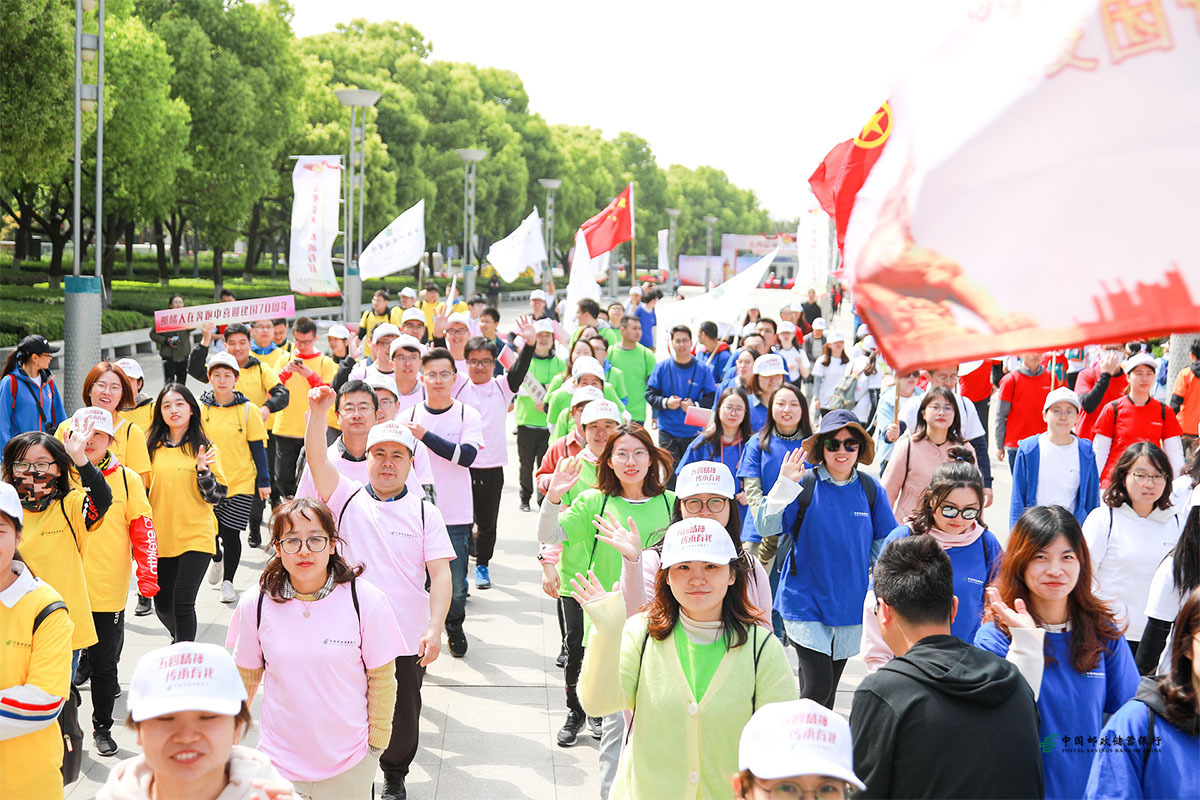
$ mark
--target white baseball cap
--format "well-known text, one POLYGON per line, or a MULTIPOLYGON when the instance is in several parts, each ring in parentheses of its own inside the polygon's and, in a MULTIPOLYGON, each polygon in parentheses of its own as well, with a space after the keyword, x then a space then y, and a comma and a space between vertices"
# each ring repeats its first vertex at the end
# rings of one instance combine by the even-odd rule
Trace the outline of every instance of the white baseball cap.
POLYGON ((408 349, 413 350, 419 354, 423 355, 426 350, 423 344, 416 338, 407 334, 402 334, 392 341, 389 350, 389 355, 394 356, 398 349, 408 349))
POLYGON ((861 342, 861 347, 864 352, 875 352, 877 349, 876 341, 873 335, 868 334, 861 342))
POLYGON ((660 569, 664 570, 681 563, 692 561, 701 561, 717 564, 728 564, 737 558, 738 554, 731 537, 725 526, 711 519, 698 517, 674 523, 668 527, 663 542, 660 569))
POLYGON ((414 299, 418 296, 416 290, 412 287, 403 287, 399 293, 399 297, 408 297, 414 299))
POLYGON ((328 329, 327 336, 331 338, 336 338, 344 340, 348 340, 350 337, 350 333, 347 327, 339 323, 333 325, 328 329))
POLYGON ((840 342, 844 343, 846 341, 846 337, 844 333, 839 331, 829 331, 827 337, 827 342, 831 344, 840 342))
POLYGON ((571 407, 573 408, 582 403, 588 403, 599 400, 605 399, 602 390, 592 386, 581 386, 574 389, 571 398, 571 407))
POLYGON ((133 720, 139 723, 152 718, 187 711, 198 711, 235 717, 248 697, 232 656, 223 648, 217 645, 197 642, 181 642, 148 652, 138 662, 132 677, 128 698, 128 710, 133 720))
POLYGON ((137 380, 144 380, 144 372, 139 362, 132 358, 123 358, 115 362, 115 366, 119 367, 125 374, 129 378, 137 380))
POLYGON ((797 329, 795 323, 785 320, 778 323, 777 329, 777 333, 781 334, 786 333, 795 333, 797 329))
POLYGON ((791 303, 788 307, 792 312, 802 313, 804 309, 803 307, 803 303, 799 301, 796 301, 791 303))
POLYGON ((1137 367, 1145 365, 1150 367, 1154 370, 1158 370, 1158 364, 1154 357, 1146 353, 1138 353, 1125 361, 1122 366, 1125 373, 1128 374, 1137 367))
POLYGON ((591 356, 581 356, 575 360, 572 369, 572 378, 576 378, 586 375, 592 375, 604 380, 605 374, 602 366, 598 360, 591 356))
POLYGON ((677 478, 676 495, 680 498, 686 498, 702 494, 714 494, 731 499, 736 495, 734 476, 728 466, 722 462, 698 461, 685 465, 680 471, 677 478))
POLYGON ((827 328, 827 324, 824 318, 818 316, 812 323, 811 327, 814 329, 818 329, 823 330, 827 328))
POLYGON ((1069 403, 1075 407, 1077 411, 1082 411, 1081 401, 1077 393, 1067 387, 1063 386, 1055 389, 1047 394, 1043 407, 1043 412, 1047 411, 1055 404, 1059 402, 1065 402, 1069 403))
POLYGON ((11 484, 0 482, 0 511, 17 521, 18 523, 23 525, 23 510, 18 493, 15 488, 11 484))
POLYGON ((374 371, 370 371, 367 376, 366 382, 371 388, 377 392, 382 391, 387 391, 398 399, 399 393, 394 381, 390 381, 382 375, 374 371))
MULTIPOLYGON (((383 323, 378 325, 373 329, 371 339, 373 343, 378 342, 383 336, 399 336, 401 332, 397 326, 391 323, 383 323)), ((422 321, 425 319, 422 314, 422 321)))
POLYGON ((741 332, 741 336, 744 337, 757 332, 757 327, 755 323, 747 323, 742 327, 741 332))
POLYGON ((425 325, 426 319, 423 311, 415 307, 404 310, 401 319, 401 325, 402 325, 410 321, 418 321, 425 325))
POLYGON ((748 304, 747 309, 761 310, 760 303, 753 301, 748 304))
POLYGON ((555 331, 554 321, 547 318, 543 318, 535 321, 533 324, 535 334, 542 333, 549 333, 553 334, 555 331))
POLYGON ((856 332, 856 336, 860 338, 867 336, 869 333, 869 329, 868 324, 864 322, 859 325, 856 332))
POLYGON ((770 376, 781 375, 786 376, 788 371, 782 357, 776 354, 771 353, 760 356, 756 359, 753 365, 753 374, 760 376, 770 376))
POLYGON ((103 432, 112 437, 114 433, 113 415, 109 411, 103 408, 91 406, 79 408, 72 416, 69 426, 71 430, 81 430, 91 424, 94 432, 103 432))
POLYGON ((539 289, 535 289, 530 292, 529 299, 530 301, 539 300, 543 302, 547 302, 547 295, 543 290, 539 289))
POLYGON ((240 368, 235 358, 227 352, 222 352, 210 356, 206 364, 206 374, 211 372, 215 367, 226 367, 232 370, 237 374, 240 374, 240 368))
POLYGON ((379 443, 397 443, 406 447, 411 455, 415 451, 416 441, 415 436, 407 426, 399 422, 393 421, 387 421, 373 426, 368 433, 367 450, 379 443))
POLYGON ((640 285, 634 284, 629 289, 628 294, 631 295, 639 295, 639 296, 643 294, 643 290, 640 285))
POLYGON ((447 329, 459 325, 469 330, 470 326, 470 318, 468 314, 463 312, 458 312, 450 315, 447 320, 447 329))
POLYGON ((849 723, 840 715, 809 699, 801 699, 763 705, 757 710, 742 730, 739 745, 738 760, 739 770, 749 770, 756 778, 771 780, 808 775, 832 777, 845 781, 864 791, 866 786, 853 771, 853 750, 849 723))
MULTIPOLYGON (((592 400, 584 407, 580 421, 581 425, 585 426, 593 422, 601 420, 610 420, 619 424, 623 422, 621 412, 616 403, 606 399, 592 400)), ((595 387, 582 387, 591 389, 595 387)))

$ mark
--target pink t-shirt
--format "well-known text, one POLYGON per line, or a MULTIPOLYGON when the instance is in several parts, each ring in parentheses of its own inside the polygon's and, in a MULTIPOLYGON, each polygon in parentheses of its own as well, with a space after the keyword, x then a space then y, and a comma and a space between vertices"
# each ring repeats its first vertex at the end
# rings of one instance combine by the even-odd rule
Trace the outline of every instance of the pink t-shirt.
MULTIPOLYGON (((418 496, 424 495, 423 485, 433 484, 433 480, 428 449, 421 442, 417 442, 409 474, 405 484, 406 488, 418 496)), ((342 477, 365 485, 368 481, 367 466, 366 460, 356 461, 344 457, 337 441, 327 449, 329 460, 342 477)), ((318 493, 307 464, 305 464, 297 486, 296 497, 318 498, 318 493)))
POLYGON ((265 667, 258 747, 287 779, 293 781, 323 781, 353 768, 368 754, 367 670, 380 667, 411 651, 383 592, 365 579, 354 581, 360 612, 355 612, 350 584, 340 584, 325 598, 312 602, 292 600, 280 604, 267 597, 262 604, 261 629, 257 623, 258 589, 243 593, 230 629, 238 631, 233 653, 237 665, 251 670, 265 667), (318 731, 319 746, 313 745, 318 731))
MULTIPOLYGON (((457 400, 452 400, 451 406, 440 413, 433 412, 423 403, 397 415, 399 421, 413 421, 422 425, 430 432, 458 445, 470 444, 482 449, 484 442, 481 416, 475 409, 457 400)), ((447 525, 471 524, 473 520, 472 489, 469 468, 450 462, 431 452, 430 463, 443 517, 447 525)))
POLYGON ((326 502, 337 520, 340 513, 339 534, 343 541, 342 554, 348 563, 364 565, 364 577, 385 592, 407 644, 404 655, 416 655, 421 637, 430 622, 429 595, 425 587, 426 563, 438 559, 452 560, 455 556, 441 512, 418 493, 406 492, 402 497, 389 501, 377 501, 361 483, 342 478, 326 502))
POLYGON ((507 376, 499 376, 479 385, 469 380, 458 390, 454 393, 454 397, 478 411, 482 420, 483 448, 471 466, 482 468, 502 467, 507 465, 507 447, 505 435, 505 426, 509 403, 516 394, 509 389, 507 376))

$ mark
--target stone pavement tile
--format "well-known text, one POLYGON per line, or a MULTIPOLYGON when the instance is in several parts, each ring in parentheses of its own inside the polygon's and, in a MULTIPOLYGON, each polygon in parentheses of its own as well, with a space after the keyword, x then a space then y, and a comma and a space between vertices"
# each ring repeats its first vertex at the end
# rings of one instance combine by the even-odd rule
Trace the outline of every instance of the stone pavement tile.
MULTIPOLYGON (((541 686, 546 681, 547 668, 554 669, 553 659, 549 659, 540 652, 540 645, 527 648, 491 644, 486 642, 474 642, 464 659, 455 659, 445 654, 435 663, 426 678, 426 685, 449 686, 541 686), (443 657, 447 663, 442 665, 443 657)), ((470 641, 470 621, 468 617, 468 637, 470 641)))
POLYGON ((447 706, 445 736, 447 740, 465 732, 476 731, 484 733, 530 733, 545 736, 551 732, 551 720, 546 704, 546 691, 540 687, 509 687, 481 686, 459 688, 447 706))
MULTIPOLYGON (((551 753, 547 751, 546 733, 498 732, 469 727, 459 732, 448 732, 443 743, 436 793, 430 797, 441 799, 483 798, 502 800, 524 798, 553 800, 556 796, 556 774, 551 753)), ((415 798, 431 795, 418 795, 416 785, 409 796, 415 798)))

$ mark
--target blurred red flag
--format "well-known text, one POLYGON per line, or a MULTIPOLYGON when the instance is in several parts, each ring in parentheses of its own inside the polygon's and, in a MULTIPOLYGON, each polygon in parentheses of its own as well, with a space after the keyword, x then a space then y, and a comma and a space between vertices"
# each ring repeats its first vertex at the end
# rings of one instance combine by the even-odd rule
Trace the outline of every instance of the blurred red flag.
POLYGON ((855 198, 871 169, 882 153, 891 132, 891 109, 885 102, 872 116, 858 136, 840 143, 830 151, 809 179, 810 186, 820 205, 835 221, 839 252, 843 249, 844 240, 855 198))
POLYGON ((587 244, 588 253, 592 258, 610 251, 620 244, 633 238, 634 223, 633 208, 633 190, 631 182, 606 208, 581 225, 581 229, 587 244))

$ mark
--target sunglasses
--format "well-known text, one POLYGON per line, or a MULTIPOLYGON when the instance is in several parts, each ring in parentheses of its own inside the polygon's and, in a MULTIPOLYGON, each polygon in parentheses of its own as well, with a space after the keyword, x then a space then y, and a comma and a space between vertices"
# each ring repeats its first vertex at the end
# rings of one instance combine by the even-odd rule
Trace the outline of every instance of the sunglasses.
POLYGON ((971 508, 961 509, 948 505, 943 505, 938 509, 942 516, 948 519, 953 519, 961 515, 964 520, 973 520, 979 517, 981 511, 977 508, 971 508))
POLYGON ((847 453, 854 453, 859 450, 860 444, 857 439, 852 438, 848 439, 825 439, 823 445, 825 452, 832 453, 844 448, 847 453))

